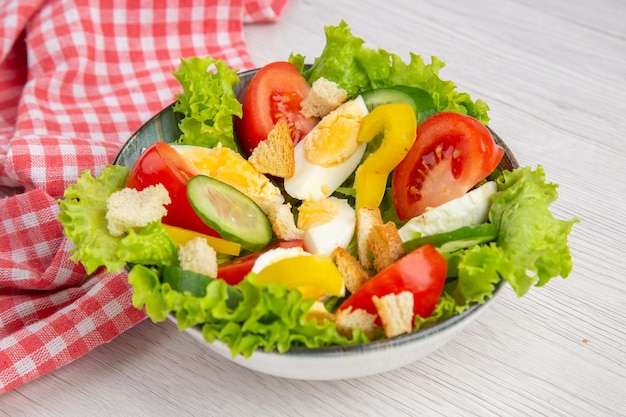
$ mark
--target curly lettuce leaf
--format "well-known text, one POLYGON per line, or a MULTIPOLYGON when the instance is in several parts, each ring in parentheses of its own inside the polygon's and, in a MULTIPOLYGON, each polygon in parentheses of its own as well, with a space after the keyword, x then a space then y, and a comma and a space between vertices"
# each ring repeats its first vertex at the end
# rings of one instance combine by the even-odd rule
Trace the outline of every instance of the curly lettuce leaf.
POLYGON ((64 233, 75 245, 70 251, 72 260, 83 264, 89 275, 102 265, 109 272, 118 272, 125 266, 125 261, 118 256, 117 251, 120 245, 121 237, 114 237, 109 234, 106 219, 106 203, 110 194, 125 187, 125 183, 130 169, 122 166, 112 165, 104 168, 100 175, 94 178, 89 170, 83 171, 75 183, 66 188, 63 199, 59 201, 61 211, 58 218, 62 225, 64 233))
POLYGON ((58 217, 63 227, 64 233, 74 245, 70 250, 72 260, 83 264, 89 275, 100 267, 105 267, 107 272, 119 272, 129 263, 140 263, 152 265, 177 265, 177 248, 163 227, 160 221, 154 222, 146 226, 119 236, 109 235, 106 217, 108 197, 114 192, 124 188, 130 169, 124 166, 110 165, 105 167, 100 175, 94 178, 89 170, 83 171, 75 183, 69 186, 64 193, 64 198, 58 201, 61 210, 58 217))
POLYGON ((239 82, 238 71, 230 69, 224 61, 206 57, 192 57, 187 59, 181 59, 179 70, 172 73, 183 88, 183 93, 176 94, 177 101, 174 106, 173 110, 185 115, 178 125, 182 133, 178 140, 179 144, 214 147, 219 143, 238 152, 238 146, 234 137, 233 120, 233 115, 241 117, 242 113, 242 107, 235 94, 233 88, 239 82))
POLYGON ((312 66, 308 69, 304 69, 305 57, 299 54, 292 54, 289 59, 303 74, 310 84, 321 77, 338 83, 350 96, 362 91, 378 88, 403 85, 421 88, 431 94, 439 112, 450 111, 471 115, 486 125, 489 121, 487 104, 481 100, 473 101, 469 94, 457 91, 456 86, 452 81, 440 79, 439 71, 446 65, 436 57, 432 57, 430 64, 425 63, 421 56, 410 53, 410 60, 407 64, 400 56, 381 49, 364 48, 364 40, 354 36, 343 19, 338 26, 325 26, 326 44, 320 56, 314 59, 312 66))
POLYGON ((568 243, 568 238, 573 226, 579 219, 562 220, 555 218, 549 209, 550 204, 558 198, 556 183, 546 183, 545 172, 539 165, 535 171, 529 167, 518 168, 512 171, 506 171, 497 179, 498 191, 493 197, 489 213, 489 221, 498 227, 498 236, 495 243, 476 246, 465 250, 458 262, 458 283, 452 294, 458 303, 482 302, 491 296, 495 285, 501 279, 506 280, 520 297, 526 294, 532 286, 542 286, 555 277, 567 278, 572 270, 572 260, 568 243))
POLYGON ((205 297, 195 297, 188 293, 183 293, 173 290, 169 284, 160 282, 158 270, 135 264, 129 274, 129 281, 133 286, 133 305, 137 308, 145 307, 147 313, 153 322, 164 321, 168 313, 173 312, 181 331, 193 326, 201 326, 204 339, 209 343, 218 339, 228 346, 233 356, 240 354, 248 358, 257 349, 284 352, 295 346, 302 346, 312 348, 335 345, 344 345, 368 342, 367 337, 360 331, 355 331, 352 339, 348 339, 338 333, 334 323, 327 321, 320 323, 313 319, 307 319, 306 315, 312 304, 313 299, 304 299, 298 291, 281 284, 260 285, 254 282, 255 274, 249 274, 242 282, 235 286, 229 286, 225 281, 218 279, 209 280, 205 297))
POLYGON ((425 318, 415 314, 414 323, 414 331, 421 330, 430 327, 459 314, 467 308, 467 305, 459 305, 453 297, 449 293, 443 292, 435 308, 429 317, 425 318))
POLYGON ((551 278, 559 276, 566 278, 572 270, 572 260, 568 243, 568 236, 573 226, 580 219, 561 220, 554 217, 549 209, 550 204, 558 198, 557 184, 546 182, 543 166, 538 166, 536 170, 526 167, 503 172, 502 177, 497 180, 499 192, 493 198, 489 214, 489 220, 499 228, 497 244, 507 255, 515 269, 502 275, 514 288, 519 296, 525 294, 531 284, 543 287, 551 278))
MULTIPOLYGON (((338 26, 325 26, 326 44, 320 56, 315 58, 311 67, 302 73, 310 83, 322 77, 335 82, 348 92, 349 96, 356 94, 360 89, 365 89, 371 85, 365 69, 362 66, 357 57, 363 49, 364 40, 353 36, 347 24, 342 20, 338 26)), ((304 56, 297 54, 292 54, 289 59, 296 67, 303 68, 304 56)))
POLYGON ((120 242, 118 253, 119 258, 128 263, 150 265, 157 265, 174 266, 178 264, 178 255, 177 246, 165 229, 160 220, 138 229, 137 231, 131 229, 120 242))
POLYGON ((511 261, 503 250, 493 243, 474 246, 465 250, 462 257, 459 259, 457 284, 451 294, 459 306, 467 306, 472 302, 482 303, 491 298, 497 284, 501 279, 501 272, 511 270, 511 261))

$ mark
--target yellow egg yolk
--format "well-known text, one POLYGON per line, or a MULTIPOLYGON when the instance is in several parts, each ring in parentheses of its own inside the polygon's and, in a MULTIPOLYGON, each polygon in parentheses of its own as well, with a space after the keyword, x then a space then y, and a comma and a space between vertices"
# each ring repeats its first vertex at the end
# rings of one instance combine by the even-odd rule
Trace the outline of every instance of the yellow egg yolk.
POLYGON ((193 163, 203 174, 233 186, 256 202, 262 207, 269 202, 282 203, 284 199, 279 189, 271 183, 267 177, 255 169, 253 165, 239 154, 231 149, 219 145, 213 148, 195 147, 176 147, 177 151, 184 157, 193 163))
POLYGON ((298 228, 305 231, 317 226, 327 223, 334 219, 342 210, 343 206, 340 200, 333 198, 326 198, 321 200, 309 201, 303 201, 299 209, 297 225, 298 228))
POLYGON ((361 121, 367 112, 363 108, 363 104, 356 100, 352 100, 343 104, 323 118, 304 138, 304 149, 306 159, 313 164, 319 165, 327 167, 336 165, 341 163, 348 159, 355 152, 359 145, 357 138, 361 121))

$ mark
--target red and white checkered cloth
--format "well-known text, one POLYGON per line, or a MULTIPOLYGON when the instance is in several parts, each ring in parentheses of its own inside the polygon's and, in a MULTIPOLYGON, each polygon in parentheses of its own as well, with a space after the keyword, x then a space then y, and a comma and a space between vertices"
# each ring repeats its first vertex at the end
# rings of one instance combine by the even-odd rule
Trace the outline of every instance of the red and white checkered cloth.
POLYGON ((66 187, 75 181, 80 172, 88 168, 97 175, 104 165, 111 163, 124 141, 152 116, 174 100, 174 94, 183 90, 170 72, 177 69, 181 57, 208 55, 226 60, 232 68, 245 69, 253 66, 246 49, 242 31, 244 22, 274 22, 281 14, 288 0, 182 0, 174 3, 163 0, 0 0, 0 186, 25 188, 25 192, 0 200, 0 394, 45 374, 80 357, 99 345, 111 340, 146 317, 131 305, 131 293, 126 274, 96 274, 87 277, 84 269, 69 260, 69 242, 63 235, 57 217, 59 210, 57 202, 66 187))

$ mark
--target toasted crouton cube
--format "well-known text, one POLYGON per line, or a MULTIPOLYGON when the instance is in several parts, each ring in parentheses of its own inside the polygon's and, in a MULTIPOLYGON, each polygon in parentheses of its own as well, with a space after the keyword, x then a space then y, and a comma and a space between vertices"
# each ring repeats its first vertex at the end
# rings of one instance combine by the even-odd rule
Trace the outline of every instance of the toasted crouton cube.
POLYGON ((314 81, 308 94, 301 102, 301 113, 306 117, 323 117, 347 100, 347 92, 343 89, 339 87, 337 83, 330 81, 323 77, 314 81))
POLYGON ((360 207, 356 213, 356 229, 358 252, 358 258, 362 265, 366 269, 371 269, 373 266, 370 247, 368 241, 369 236, 374 226, 383 224, 383 223, 380 211, 377 207, 360 207))
POLYGON ((120 236, 132 228, 145 226, 162 218, 167 214, 167 210, 164 206, 171 203, 171 199, 167 190, 162 184, 156 184, 148 187, 140 191, 132 188, 125 188, 111 194, 107 200, 107 211, 105 216, 109 233, 113 236, 120 236))
POLYGON ((382 225, 374 225, 367 239, 367 245, 373 255, 373 263, 374 267, 377 271, 381 271, 389 266, 399 258, 405 254, 402 241, 398 232, 397 228, 393 222, 389 222, 382 225))
POLYGON ((289 178, 293 176, 295 168, 294 147, 289 127, 285 121, 281 119, 276 124, 272 130, 270 131, 266 140, 260 142, 247 160, 260 172, 282 178, 289 178))
POLYGON ((413 312, 414 298, 412 292, 405 291, 398 294, 388 294, 382 297, 374 296, 372 299, 377 309, 386 337, 390 338, 398 335, 411 332, 413 327, 413 312))
POLYGON ((363 268, 357 259, 352 255, 348 253, 345 249, 338 247, 333 252, 332 256, 336 264, 339 271, 343 277, 346 288, 352 293, 356 292, 369 278, 369 274, 363 268))
POLYGON ((291 204, 287 203, 283 204, 267 204, 262 207, 268 216, 275 235, 282 240, 298 240, 304 238, 304 231, 300 229, 296 226, 294 217, 291 208, 291 204))
POLYGON ((376 324, 375 325, 376 315, 370 314, 365 309, 359 309, 353 310, 351 306, 343 310, 338 310, 335 314, 335 323, 339 333, 348 338, 352 338, 353 330, 357 328, 361 329, 370 340, 373 340, 375 336, 376 324))
POLYGON ((197 237, 180 246, 178 250, 178 256, 180 267, 183 269, 213 277, 217 277, 217 271, 218 267, 216 251, 207 243, 206 239, 201 237, 197 237))

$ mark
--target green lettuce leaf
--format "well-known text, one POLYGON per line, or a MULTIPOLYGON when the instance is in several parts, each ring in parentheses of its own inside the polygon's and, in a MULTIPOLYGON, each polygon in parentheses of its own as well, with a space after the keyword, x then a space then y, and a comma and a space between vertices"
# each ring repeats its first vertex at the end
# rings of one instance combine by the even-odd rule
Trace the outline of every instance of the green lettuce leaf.
POLYGON ((63 227, 64 233, 74 245, 70 250, 72 260, 83 264, 89 275, 102 265, 108 272, 119 272, 129 263, 139 263, 151 265, 174 265, 178 263, 176 246, 163 227, 160 220, 117 237, 109 234, 106 217, 107 208, 106 203, 109 196, 114 192, 124 188, 130 169, 124 166, 110 165, 105 167, 100 175, 94 178, 89 170, 83 171, 75 184, 70 185, 65 191, 63 199, 59 200, 60 212, 58 218, 63 227))
POLYGON ((183 293, 173 290, 168 283, 160 283, 158 270, 135 264, 129 274, 129 281, 133 286, 133 305, 137 308, 145 307, 147 313, 153 322, 164 321, 168 313, 173 312, 176 318, 178 327, 181 331, 193 326, 201 326, 204 339, 209 343, 218 339, 228 346, 233 356, 240 354, 248 358, 256 349, 284 352, 295 346, 313 348, 334 345, 344 345, 368 342, 367 337, 359 330, 355 331, 352 339, 348 339, 338 333, 334 323, 327 321, 320 323, 312 319, 307 320, 306 314, 313 303, 313 299, 303 299, 298 291, 281 284, 260 285, 254 281, 255 275, 250 273, 242 282, 235 286, 229 286, 224 280, 210 278, 205 297, 195 297, 188 293, 183 293))
POLYGON ((106 202, 110 194, 125 187, 125 183, 130 169, 122 166, 111 165, 105 167, 99 176, 94 178, 89 170, 83 171, 75 183, 66 188, 64 192, 64 199, 58 201, 61 209, 58 218, 62 225, 64 233, 75 245, 70 251, 72 260, 83 264, 89 274, 93 273, 99 266, 104 266, 108 272, 119 272, 127 263, 118 256, 117 251, 120 245, 121 237, 114 237, 109 234, 106 219, 106 202))
POLYGON ((498 192, 493 196, 489 214, 489 221, 498 227, 498 236, 495 243, 475 246, 466 250, 461 256, 458 263, 458 283, 453 292, 454 297, 460 305, 471 302, 481 302, 491 297, 495 284, 502 278, 508 282, 519 297, 525 295, 532 286, 542 286, 555 277, 567 278, 572 269, 572 260, 568 243, 568 237, 573 225, 580 219, 563 220, 555 218, 549 209, 550 204, 558 198, 556 183, 546 183, 545 172, 539 165, 535 171, 529 167, 518 168, 512 171, 504 171, 498 180, 498 192))
POLYGON ((468 305, 459 305, 453 297, 445 291, 441 296, 431 315, 426 318, 416 315, 414 319, 414 331, 425 329, 456 315, 467 309, 468 305))
POLYGON ((457 284, 451 294, 459 306, 467 306, 472 302, 482 303, 491 298, 496 285, 501 279, 500 272, 510 270, 511 266, 511 261, 507 256, 505 252, 494 243, 474 246, 465 250, 462 257, 459 259, 457 284))
POLYGON ((545 171, 541 165, 535 170, 525 166, 511 172, 505 171, 497 182, 499 191, 493 198, 489 214, 489 220, 499 228, 497 243, 511 261, 512 270, 501 271, 502 277, 511 284, 520 297, 533 285, 544 286, 551 278, 559 276, 566 278, 572 270, 572 260, 567 240, 573 226, 580 219, 561 220, 554 217, 549 209, 550 204, 558 198, 557 184, 545 182, 545 171))
POLYGON ((446 65, 436 57, 431 57, 431 63, 427 64, 419 55, 411 53, 408 64, 399 56, 381 49, 364 48, 364 40, 354 36, 343 19, 338 26, 325 26, 326 44, 320 56, 314 59, 312 66, 308 69, 304 69, 305 57, 299 54, 292 54, 289 59, 303 74, 310 84, 321 77, 338 83, 351 96, 363 91, 378 88, 403 85, 421 88, 431 94, 439 112, 450 111, 471 115, 486 125, 489 121, 487 104, 481 100, 473 101, 467 93, 458 92, 454 83, 448 80, 442 80, 439 76, 439 71, 446 65))
POLYGON ((120 246, 118 250, 118 257, 128 263, 150 265, 158 265, 173 266, 178 265, 178 255, 177 246, 165 229, 160 220, 138 229, 137 231, 131 229, 125 237, 120 242, 120 246))
POLYGON ((183 93, 176 95, 177 101, 174 106, 174 111, 181 113, 185 116, 179 123, 179 127, 182 133, 178 140, 179 144, 214 147, 219 143, 238 152, 238 146, 234 137, 233 120, 233 115, 241 117, 242 113, 242 107, 235 94, 233 88, 239 82, 238 71, 230 69, 224 61, 214 59, 210 57, 192 57, 187 59, 181 59, 179 70, 172 73, 183 87, 183 93))

